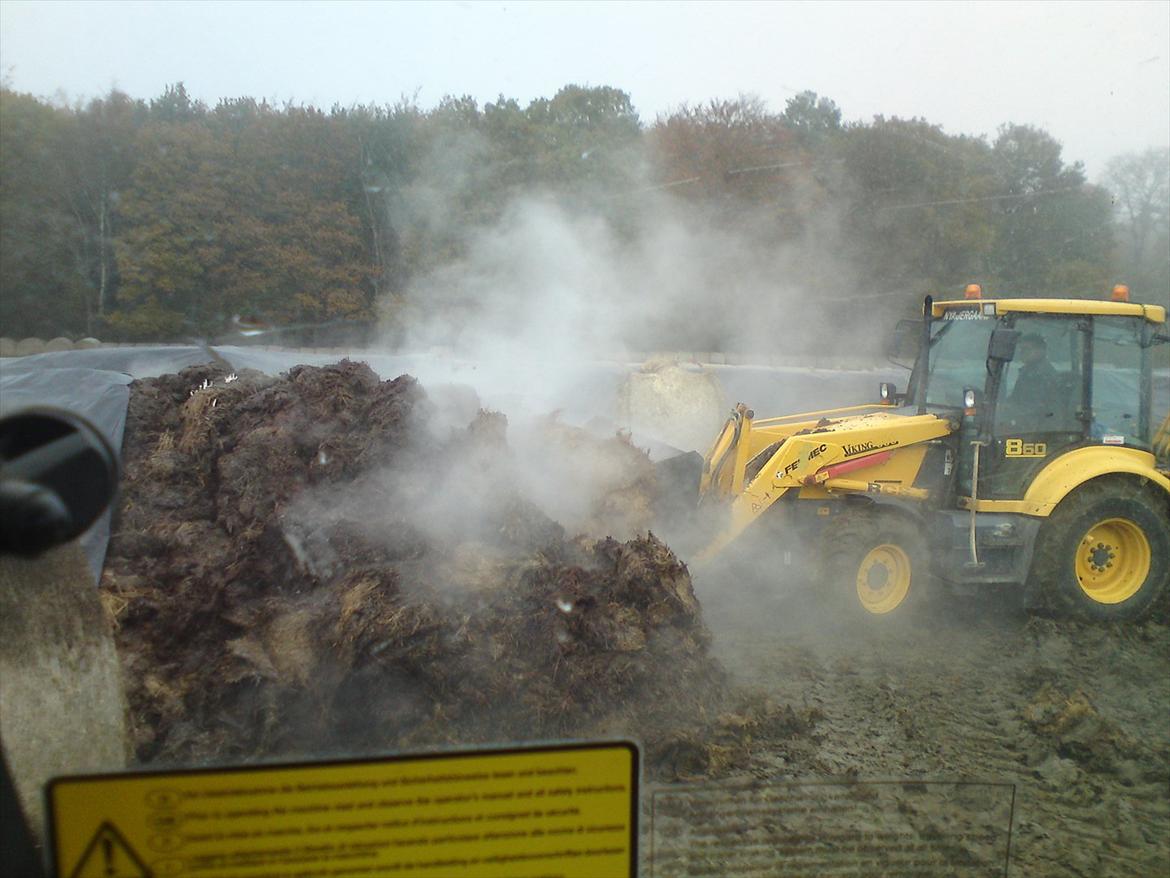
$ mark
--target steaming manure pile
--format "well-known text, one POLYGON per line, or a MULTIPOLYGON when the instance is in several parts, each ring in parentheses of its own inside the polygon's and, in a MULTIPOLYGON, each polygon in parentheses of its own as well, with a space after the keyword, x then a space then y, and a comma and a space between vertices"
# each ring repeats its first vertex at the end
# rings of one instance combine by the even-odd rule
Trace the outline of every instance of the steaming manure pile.
MULTIPOLYGON (((768 702, 730 703, 723 670, 708 654, 709 639, 687 570, 664 544, 646 532, 627 541, 573 537, 515 489, 520 462, 508 450, 503 416, 483 412, 469 425, 440 438, 431 427, 435 410, 412 377, 382 382, 365 365, 346 362, 324 368, 298 367, 280 378, 201 367, 132 384, 124 451, 125 480, 101 588, 117 628, 139 761, 191 762, 319 752, 357 752, 452 743, 626 734, 643 739, 652 771, 660 776, 712 772, 745 761, 754 740, 801 735, 809 719, 768 702)), ((629 523, 649 507, 646 457, 616 437, 603 442, 631 465, 613 471, 593 507, 599 516, 619 510, 629 523)), ((601 443, 558 426, 560 444, 601 443)))

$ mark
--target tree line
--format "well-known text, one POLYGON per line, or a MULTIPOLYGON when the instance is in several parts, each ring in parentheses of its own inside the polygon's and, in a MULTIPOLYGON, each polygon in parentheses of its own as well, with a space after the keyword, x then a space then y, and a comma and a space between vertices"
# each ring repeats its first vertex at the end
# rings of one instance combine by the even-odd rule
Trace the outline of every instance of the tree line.
POLYGON ((214 337, 241 324, 371 326, 397 307, 426 311, 428 302, 412 300, 412 281, 460 259, 475 232, 491 226, 514 199, 536 190, 576 213, 598 217, 633 247, 664 205, 677 214, 740 236, 750 250, 814 247, 835 257, 805 261, 809 297, 837 301, 905 290, 906 297, 957 292, 969 281, 1014 294, 1100 296, 1114 281, 1127 280, 1141 301, 1170 302, 1167 149, 1122 156, 1110 163, 1105 186, 1092 185, 1051 135, 1031 125, 1005 124, 993 139, 949 133, 924 119, 883 118, 847 124, 833 101, 805 91, 776 113, 752 96, 683 107, 649 122, 641 121, 625 91, 571 85, 525 106, 505 96, 481 106, 469 97, 448 97, 429 110, 406 98, 392 105, 320 108, 235 97, 207 107, 178 84, 148 102, 116 92, 71 107, 0 88, 0 333, 9 337, 71 335, 135 341, 214 337))

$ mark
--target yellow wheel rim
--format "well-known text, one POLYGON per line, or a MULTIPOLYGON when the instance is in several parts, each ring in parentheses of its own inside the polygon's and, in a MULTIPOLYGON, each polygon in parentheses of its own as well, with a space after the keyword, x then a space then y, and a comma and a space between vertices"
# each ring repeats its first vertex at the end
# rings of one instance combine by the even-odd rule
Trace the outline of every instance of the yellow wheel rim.
POLYGON ((858 597, 864 609, 873 614, 887 614, 903 603, 909 593, 911 578, 911 562, 906 552, 898 546, 885 543, 870 550, 859 565, 856 586, 858 597))
POLYGON ((1075 563, 1075 571, 1080 587, 1089 598, 1099 603, 1112 604, 1123 602, 1137 593, 1149 574, 1151 563, 1151 549, 1148 539, 1140 527, 1129 519, 1113 518, 1096 523, 1084 536, 1078 545, 1075 563))

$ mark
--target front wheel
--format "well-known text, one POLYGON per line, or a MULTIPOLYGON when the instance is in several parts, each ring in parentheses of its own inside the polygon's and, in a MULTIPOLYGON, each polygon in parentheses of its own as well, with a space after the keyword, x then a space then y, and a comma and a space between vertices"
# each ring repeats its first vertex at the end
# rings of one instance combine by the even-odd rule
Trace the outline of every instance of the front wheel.
POLYGON ((1041 528, 1032 570, 1046 596, 1048 606, 1058 613, 1095 621, 1131 621, 1148 613, 1170 584, 1170 507, 1164 492, 1149 489, 1132 482, 1111 479, 1082 486, 1061 503, 1041 528))
POLYGON ((823 549, 826 558, 827 586, 839 590, 849 604, 862 615, 878 617, 907 614, 925 603, 930 591, 930 558, 920 528, 908 519, 887 510, 869 509, 842 513, 840 520, 830 527, 823 549))

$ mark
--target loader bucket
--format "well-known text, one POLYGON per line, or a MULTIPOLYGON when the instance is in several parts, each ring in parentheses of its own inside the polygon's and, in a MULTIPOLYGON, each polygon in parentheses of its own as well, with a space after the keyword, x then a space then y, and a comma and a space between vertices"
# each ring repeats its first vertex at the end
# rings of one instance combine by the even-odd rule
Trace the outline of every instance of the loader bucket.
POLYGON ((694 451, 680 453, 674 456, 654 463, 658 482, 658 499, 660 504, 668 504, 673 508, 690 507, 697 507, 699 496, 699 485, 704 461, 702 455, 694 451))
POLYGON ((673 547, 684 556, 708 543, 717 530, 716 523, 708 520, 711 516, 701 514, 699 486, 705 459, 697 451, 679 453, 656 462, 657 491, 654 509, 654 527, 658 533, 668 539, 673 547))

